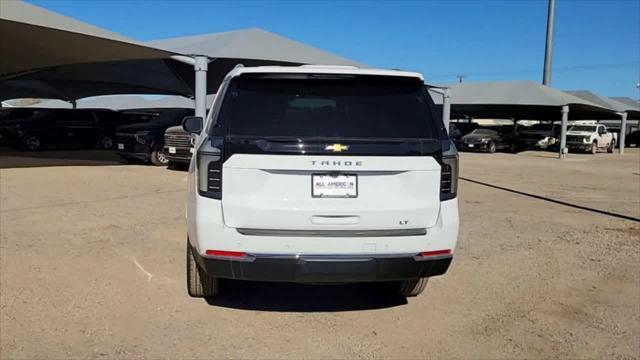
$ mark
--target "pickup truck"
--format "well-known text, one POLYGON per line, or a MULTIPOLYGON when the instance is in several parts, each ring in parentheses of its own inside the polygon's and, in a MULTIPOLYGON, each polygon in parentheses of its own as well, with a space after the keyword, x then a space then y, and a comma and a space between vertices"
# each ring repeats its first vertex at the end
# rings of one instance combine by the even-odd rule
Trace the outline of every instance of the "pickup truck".
POLYGON ((573 125, 567 132, 567 147, 571 150, 586 151, 596 155, 598 150, 607 150, 607 152, 612 153, 617 143, 617 134, 608 131, 605 125, 599 124, 591 124, 587 125, 573 125))
POLYGON ((178 126, 170 127, 165 131, 164 140, 164 153, 169 162, 169 166, 175 165, 177 163, 184 163, 189 164, 193 150, 192 140, 192 136, 184 130, 181 125, 178 126))
POLYGON ((549 149, 555 146, 558 140, 560 131, 560 125, 549 123, 540 123, 525 127, 519 127, 511 148, 512 152, 516 152, 520 150, 533 149, 538 149, 542 150, 549 149))
POLYGON ((145 121, 118 127, 115 132, 116 142, 116 153, 125 162, 132 160, 139 160, 150 163, 157 166, 166 166, 170 163, 163 150, 164 144, 164 134, 167 128, 179 125, 184 117, 192 115, 193 109, 175 108, 164 108, 162 109, 152 109, 130 110, 124 111, 125 115, 135 118, 139 118, 145 121))

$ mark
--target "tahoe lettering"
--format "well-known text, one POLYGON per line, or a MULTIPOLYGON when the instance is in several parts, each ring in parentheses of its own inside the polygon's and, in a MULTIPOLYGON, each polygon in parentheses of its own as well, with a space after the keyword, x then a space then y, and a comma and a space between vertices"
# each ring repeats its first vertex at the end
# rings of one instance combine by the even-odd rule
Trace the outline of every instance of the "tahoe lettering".
POLYGON ((324 166, 362 166, 362 161, 348 161, 350 160, 342 161, 338 160, 326 161, 321 161, 311 160, 311 164, 315 166, 315 165, 324 166))

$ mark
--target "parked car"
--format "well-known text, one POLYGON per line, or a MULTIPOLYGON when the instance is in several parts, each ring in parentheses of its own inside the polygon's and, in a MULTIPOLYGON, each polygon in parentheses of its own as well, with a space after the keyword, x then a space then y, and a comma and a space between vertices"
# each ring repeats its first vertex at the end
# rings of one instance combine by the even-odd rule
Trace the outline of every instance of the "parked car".
POLYGON ((109 149, 113 147, 114 132, 116 127, 124 123, 115 111, 107 110, 73 109, 47 109, 22 109, 5 114, 0 124, 0 141, 4 144, 8 144, 27 151, 34 151, 44 149, 56 149, 72 147, 95 147, 101 149, 109 149))
POLYGON ((237 67, 225 77, 213 108, 221 110, 212 114, 203 130, 203 120, 194 116, 184 120, 185 131, 198 135, 193 171, 189 171, 187 211, 188 239, 186 246, 188 293, 195 297, 211 297, 220 293, 220 279, 293 282, 316 284, 382 281, 396 283, 396 293, 414 297, 423 291, 429 277, 445 273, 452 259, 458 236, 458 215, 457 188, 458 158, 440 118, 434 116, 434 103, 424 90, 422 75, 408 72, 325 66, 301 66, 297 67, 237 67))
POLYGON ((460 132, 461 136, 463 136, 467 134, 480 127, 479 123, 465 121, 464 122, 460 122, 450 123, 450 128, 452 126, 460 132))
POLYGON ((163 150, 164 144, 164 134, 167 128, 181 124, 183 118, 193 114, 193 109, 172 108, 170 109, 159 109, 129 110, 124 112, 126 116, 143 118, 148 120, 143 122, 123 126, 116 128, 116 152, 124 161, 137 160, 151 163, 157 166, 166 166, 169 162, 163 150))
POLYGON ((595 154, 601 149, 606 149, 608 153, 612 153, 615 147, 617 140, 616 134, 607 131, 606 125, 601 124, 575 125, 568 129, 566 139, 567 146, 569 150, 586 151, 595 154))
POLYGON ((496 127, 495 129, 489 128, 478 128, 466 135, 462 136, 457 146, 459 150, 470 151, 483 151, 493 153, 498 150, 503 149, 510 149, 512 142, 512 130, 505 127, 496 127))
POLYGON ((558 141, 560 134, 560 125, 549 123, 542 123, 538 124, 534 124, 533 126, 519 127, 512 145, 512 152, 515 152, 519 150, 530 149, 536 149, 545 150, 555 146, 558 141))
POLYGON ((170 167, 172 163, 189 163, 192 155, 193 149, 192 139, 195 139, 180 126, 169 127, 165 132, 164 143, 164 153, 169 162, 170 167))
POLYGON ((640 146, 640 130, 636 130, 626 135, 625 142, 627 147, 636 146, 636 147, 640 146))

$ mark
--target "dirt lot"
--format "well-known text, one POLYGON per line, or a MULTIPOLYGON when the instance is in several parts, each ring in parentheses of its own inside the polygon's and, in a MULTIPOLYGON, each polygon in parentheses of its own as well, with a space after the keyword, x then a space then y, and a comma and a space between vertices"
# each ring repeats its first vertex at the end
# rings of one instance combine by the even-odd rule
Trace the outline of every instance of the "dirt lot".
POLYGON ((532 152, 517 154, 462 154, 461 172, 464 179, 460 184, 461 236, 453 265, 445 276, 432 279, 424 295, 408 300, 387 295, 378 287, 367 285, 317 287, 266 283, 227 283, 225 296, 210 303, 186 296, 184 268, 185 225, 183 221, 186 173, 140 165, 120 165, 104 154, 91 153, 81 156, 49 153, 36 159, 0 153, 0 285, 0 358, 303 358, 640 358, 640 223, 527 195, 536 195, 594 209, 640 218, 640 152, 633 148, 623 157, 613 154, 573 155, 562 163, 548 153, 532 152))

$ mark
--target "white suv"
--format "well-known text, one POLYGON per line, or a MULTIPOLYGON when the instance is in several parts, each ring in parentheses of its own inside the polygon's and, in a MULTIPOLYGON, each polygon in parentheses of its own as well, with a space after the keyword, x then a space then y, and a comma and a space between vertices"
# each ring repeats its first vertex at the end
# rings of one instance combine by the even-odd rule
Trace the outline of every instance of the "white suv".
POLYGON ((419 73, 334 66, 301 66, 297 67, 237 67, 226 76, 206 121, 196 117, 185 118, 183 125, 186 131, 199 135, 189 170, 187 264, 188 292, 193 297, 210 297, 219 294, 219 279, 233 279, 323 284, 378 281, 395 282, 401 295, 414 296, 422 292, 429 277, 444 274, 450 265, 457 240, 459 223, 457 198, 458 156, 419 73))

